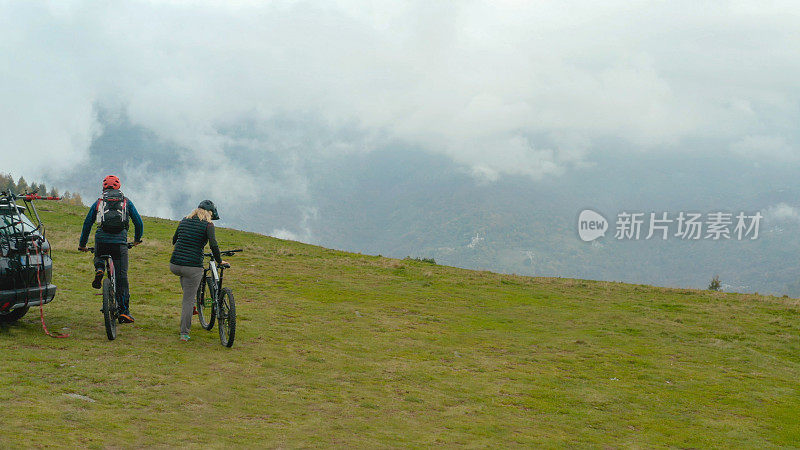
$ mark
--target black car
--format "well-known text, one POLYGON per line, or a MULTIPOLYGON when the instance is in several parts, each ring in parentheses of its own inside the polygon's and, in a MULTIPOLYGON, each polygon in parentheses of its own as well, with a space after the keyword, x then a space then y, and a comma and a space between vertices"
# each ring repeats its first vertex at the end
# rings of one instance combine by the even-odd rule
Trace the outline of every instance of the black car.
POLYGON ((52 260, 50 256, 50 244, 45 238, 44 228, 39 218, 30 196, 17 196, 9 192, 1 192, 0 197, 0 323, 14 322, 26 314, 30 307, 48 303, 53 300, 57 288, 52 283, 52 260), (16 202, 21 199, 24 207, 16 202), (35 218, 36 225, 29 217, 35 218))

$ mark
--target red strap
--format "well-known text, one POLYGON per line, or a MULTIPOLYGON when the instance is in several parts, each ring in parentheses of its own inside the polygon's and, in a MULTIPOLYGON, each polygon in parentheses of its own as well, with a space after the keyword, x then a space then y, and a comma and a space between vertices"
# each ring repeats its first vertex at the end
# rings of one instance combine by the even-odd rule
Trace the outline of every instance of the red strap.
POLYGON ((55 338, 65 338, 69 337, 69 334, 52 334, 47 328, 45 322, 43 308, 43 299, 41 285, 40 272, 40 268, 44 263, 43 257, 45 256, 41 253, 39 245, 36 245, 37 253, 40 257, 40 264, 37 264, 36 268, 36 272, 37 282, 39 290, 40 310, 40 318, 42 327, 45 333, 49 336, 55 338))

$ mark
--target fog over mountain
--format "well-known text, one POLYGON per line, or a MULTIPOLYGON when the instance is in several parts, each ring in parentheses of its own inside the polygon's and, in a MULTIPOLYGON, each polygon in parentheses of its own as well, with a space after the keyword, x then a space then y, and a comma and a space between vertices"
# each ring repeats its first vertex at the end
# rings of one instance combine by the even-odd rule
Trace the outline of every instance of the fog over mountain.
POLYGON ((99 180, 108 172, 122 176, 125 191, 144 214, 177 218, 207 196, 219 204, 225 225, 333 247, 392 256, 433 256, 440 263, 526 274, 585 277, 702 288, 717 272, 728 289, 800 294, 795 258, 800 224, 798 126, 800 115, 800 12, 789 2, 658 3, 520 2, 270 2, 0 2, 0 50, 7 62, 0 67, 0 123, 3 170, 80 192, 87 200, 97 195, 99 180), (761 235, 756 241, 617 241, 612 232, 591 244, 577 239, 577 215, 585 207, 601 212, 613 225, 619 212, 762 212, 761 235))

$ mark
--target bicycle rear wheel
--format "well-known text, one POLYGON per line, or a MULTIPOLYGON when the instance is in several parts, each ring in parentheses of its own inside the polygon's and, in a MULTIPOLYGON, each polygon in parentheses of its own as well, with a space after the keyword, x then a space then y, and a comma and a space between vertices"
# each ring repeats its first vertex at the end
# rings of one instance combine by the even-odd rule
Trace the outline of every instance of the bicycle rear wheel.
POLYGON ((109 340, 113 340, 116 338, 117 312, 116 293, 113 285, 110 279, 107 278, 103 280, 102 290, 103 304, 102 309, 106 333, 109 340))
POLYGON ((197 292, 196 299, 196 308, 198 312, 198 316, 201 327, 206 330, 210 330, 213 328, 215 319, 215 312, 213 295, 213 291, 210 286, 211 280, 207 277, 203 276, 197 292))
POLYGON ((231 289, 223 287, 218 304, 218 309, 217 313, 219 321, 218 327, 219 331, 221 345, 228 347, 232 346, 234 341, 236 325, 236 312, 234 298, 231 289))

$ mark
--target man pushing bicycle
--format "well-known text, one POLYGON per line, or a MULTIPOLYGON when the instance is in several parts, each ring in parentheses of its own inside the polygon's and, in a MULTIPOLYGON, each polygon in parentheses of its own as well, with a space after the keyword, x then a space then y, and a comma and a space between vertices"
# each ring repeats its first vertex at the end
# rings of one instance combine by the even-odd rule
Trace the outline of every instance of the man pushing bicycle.
POLYGON ((117 294, 117 304, 120 312, 119 317, 119 323, 133 323, 134 319, 129 310, 128 257, 127 235, 129 227, 129 221, 133 221, 134 227, 134 245, 140 244, 143 232, 143 222, 132 201, 125 197, 120 190, 121 184, 119 178, 113 175, 108 175, 103 179, 102 186, 103 191, 102 195, 90 208, 83 225, 78 250, 86 252, 89 234, 94 223, 99 223, 95 235, 95 255, 94 259, 95 275, 91 286, 96 289, 101 288, 104 271, 104 263, 100 256, 105 255, 111 256, 114 266, 118 285, 117 294))

